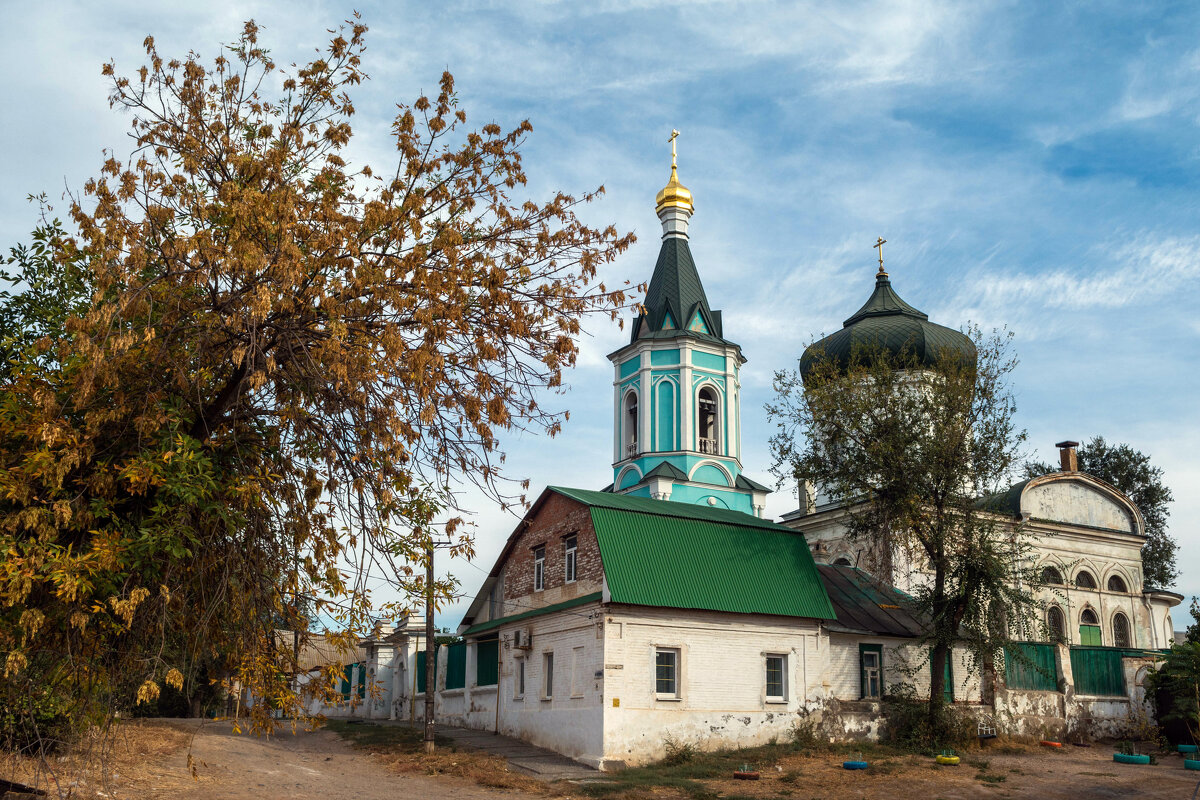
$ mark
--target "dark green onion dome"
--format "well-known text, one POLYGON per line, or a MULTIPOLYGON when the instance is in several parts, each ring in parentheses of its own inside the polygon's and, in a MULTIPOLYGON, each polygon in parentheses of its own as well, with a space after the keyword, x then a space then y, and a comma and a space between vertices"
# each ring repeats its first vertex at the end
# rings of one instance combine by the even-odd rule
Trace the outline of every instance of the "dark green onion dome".
POLYGON ((805 379, 820 356, 828 357, 845 367, 857 348, 869 349, 880 347, 891 355, 915 358, 920 366, 933 366, 943 350, 949 349, 974 362, 977 357, 975 344, 963 333, 928 321, 928 315, 907 304, 893 290, 887 273, 882 271, 877 274, 876 286, 870 298, 855 314, 845 321, 843 329, 807 347, 800 361, 801 376, 805 379))

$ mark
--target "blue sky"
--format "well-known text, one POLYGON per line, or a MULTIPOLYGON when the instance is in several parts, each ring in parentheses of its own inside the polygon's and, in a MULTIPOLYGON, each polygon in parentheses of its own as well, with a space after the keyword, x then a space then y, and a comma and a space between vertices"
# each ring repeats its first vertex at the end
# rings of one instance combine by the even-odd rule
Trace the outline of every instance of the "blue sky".
MULTIPOLYGON (((1197 422, 1200 267, 1200 7, 1190 3, 818 2, 799 4, 634 1, 577 3, 135 3, 116 0, 102 4, 3 4, 0 12, 11 67, 0 100, 9 111, 0 136, 6 156, 0 200, 0 246, 25 237, 35 216, 24 195, 46 191, 53 201, 97 171, 105 146, 124 155, 126 119, 109 110, 99 65, 110 58, 127 74, 142 63, 141 41, 153 33, 163 54, 214 56, 249 17, 264 27, 263 39, 281 64, 307 57, 356 6, 371 29, 365 66, 373 79, 356 93, 354 157, 378 166, 389 163, 388 125, 395 105, 435 89, 443 68, 452 71, 471 124, 534 122, 525 152, 532 198, 605 186, 608 194, 585 212, 587 220, 637 232, 641 241, 605 274, 609 281, 649 279, 660 237, 652 199, 669 174, 668 133, 679 128, 679 177, 696 195, 691 244, 712 305, 724 311, 725 329, 750 359, 743 373, 744 467, 751 476, 768 483, 766 403, 773 371, 793 366, 807 341, 839 326, 867 297, 873 285, 875 238, 883 235, 893 285, 903 297, 944 325, 1006 325, 1016 333, 1018 417, 1038 455, 1054 460, 1053 442, 1099 434, 1150 453, 1175 493, 1170 528, 1181 544, 1179 592, 1200 594, 1200 426, 1197 422)), ((573 414, 564 434, 555 439, 527 437, 506 441, 509 471, 532 481, 599 488, 610 482, 612 371, 605 357, 629 335, 596 319, 562 402, 573 414)), ((516 520, 471 496, 479 526, 477 563, 454 565, 468 594, 476 588, 516 520)), ((794 506, 786 489, 768 501, 775 517, 794 506)))

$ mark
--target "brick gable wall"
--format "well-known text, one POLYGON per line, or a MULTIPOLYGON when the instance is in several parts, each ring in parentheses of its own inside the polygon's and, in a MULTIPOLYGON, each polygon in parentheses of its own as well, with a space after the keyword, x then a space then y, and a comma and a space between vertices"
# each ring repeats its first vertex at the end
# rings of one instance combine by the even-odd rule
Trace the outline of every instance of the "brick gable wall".
POLYGON ((602 563, 589 509, 586 505, 552 492, 524 532, 519 535, 504 565, 505 614, 517 613, 537 606, 555 603, 600 590, 602 583, 602 563), (564 539, 573 534, 577 537, 577 580, 571 584, 565 584, 565 560, 564 539), (545 587, 543 591, 534 592, 534 548, 545 545, 545 587))

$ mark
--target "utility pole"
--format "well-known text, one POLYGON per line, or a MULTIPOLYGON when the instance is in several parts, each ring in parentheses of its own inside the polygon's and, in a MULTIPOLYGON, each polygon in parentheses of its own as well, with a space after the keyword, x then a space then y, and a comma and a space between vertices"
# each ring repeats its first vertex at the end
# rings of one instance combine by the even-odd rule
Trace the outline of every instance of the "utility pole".
POLYGON ((425 655, 425 708, 424 731, 424 753, 431 753, 435 752, 434 729, 434 691, 436 683, 434 604, 434 548, 431 540, 426 552, 426 582, 425 635, 426 650, 425 655))

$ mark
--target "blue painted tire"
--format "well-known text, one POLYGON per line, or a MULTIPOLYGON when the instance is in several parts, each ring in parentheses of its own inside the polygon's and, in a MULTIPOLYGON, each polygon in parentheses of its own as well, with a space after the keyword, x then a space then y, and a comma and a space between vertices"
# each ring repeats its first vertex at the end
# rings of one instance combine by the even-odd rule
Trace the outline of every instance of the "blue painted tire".
POLYGON ((1185 769, 1190 770, 1195 770, 1200 771, 1200 760, 1194 759, 1185 759, 1184 763, 1185 769))
POLYGON ((867 762, 861 761, 845 761, 843 764, 843 768, 849 770, 865 770, 868 766, 867 762))
POLYGON ((1140 764, 1144 765, 1150 763, 1150 755, 1132 755, 1120 753, 1114 753, 1113 757, 1113 761, 1118 763, 1133 764, 1140 764))
POLYGON ((1197 753, 1200 748, 1196 745, 1179 744, 1177 747, 1178 752, 1183 753, 1197 753))

